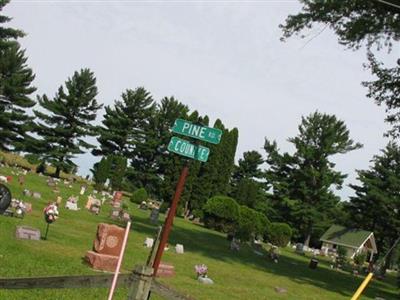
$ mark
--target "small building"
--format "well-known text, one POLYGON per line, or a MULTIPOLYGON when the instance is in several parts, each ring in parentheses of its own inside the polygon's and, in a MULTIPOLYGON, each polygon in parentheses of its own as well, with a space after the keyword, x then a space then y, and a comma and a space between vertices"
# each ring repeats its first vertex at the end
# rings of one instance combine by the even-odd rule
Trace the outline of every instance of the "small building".
POLYGON ((347 256, 352 259, 357 255, 361 253, 366 253, 369 257, 368 261, 372 261, 373 255, 377 253, 377 249, 375 239, 373 232, 357 229, 347 228, 342 226, 336 225, 332 225, 322 236, 319 241, 322 241, 322 249, 326 249, 328 251, 334 249, 336 249, 340 246, 346 248, 347 252, 347 256))

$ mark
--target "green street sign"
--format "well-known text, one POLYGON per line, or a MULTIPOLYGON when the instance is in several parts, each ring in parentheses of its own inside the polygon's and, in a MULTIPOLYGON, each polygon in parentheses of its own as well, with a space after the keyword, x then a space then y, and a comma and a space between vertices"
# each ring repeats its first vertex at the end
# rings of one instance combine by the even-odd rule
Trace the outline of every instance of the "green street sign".
POLYGON ((209 148, 192 144, 189 142, 183 139, 181 139, 177 137, 172 137, 168 146, 168 150, 170 151, 178 154, 184 156, 201 161, 202 162, 207 162, 210 151, 209 148))
POLYGON ((185 120, 181 119, 176 119, 174 125, 172 129, 173 132, 201 140, 207 142, 215 144, 219 144, 221 140, 222 135, 222 131, 218 129, 204 126, 197 125, 185 120))

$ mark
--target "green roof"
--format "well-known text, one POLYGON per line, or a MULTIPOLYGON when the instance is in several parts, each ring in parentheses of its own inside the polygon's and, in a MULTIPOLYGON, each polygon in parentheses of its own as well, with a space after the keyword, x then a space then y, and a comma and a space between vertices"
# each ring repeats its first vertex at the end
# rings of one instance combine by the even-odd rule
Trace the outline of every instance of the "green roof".
POLYGON ((340 245, 347 246, 355 248, 359 248, 366 240, 370 236, 372 232, 367 231, 358 229, 350 229, 342 226, 336 225, 332 225, 323 235, 320 239, 322 241, 329 242, 340 245))

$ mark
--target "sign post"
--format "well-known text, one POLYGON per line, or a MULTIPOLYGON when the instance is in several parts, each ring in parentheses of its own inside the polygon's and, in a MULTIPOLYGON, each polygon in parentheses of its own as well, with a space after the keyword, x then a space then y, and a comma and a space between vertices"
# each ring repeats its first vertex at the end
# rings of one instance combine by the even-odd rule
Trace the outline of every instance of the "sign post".
MULTIPOLYGON (((176 188, 169 212, 164 224, 152 267, 154 268, 153 276, 156 276, 161 260, 162 255, 170 233, 179 200, 184 188, 185 181, 187 177, 189 170, 188 162, 186 162, 181 172, 176 188)), ((217 144, 220 142, 222 135, 222 131, 218 129, 208 127, 195 124, 185 120, 180 119, 176 119, 172 128, 173 132, 203 141, 217 144)), ((168 150, 183 156, 203 162, 207 162, 210 151, 209 148, 199 145, 193 144, 186 140, 176 137, 172 137, 168 146, 168 150)))
POLYGON ((160 243, 157 250, 153 265, 154 272, 154 276, 157 274, 158 268, 160 264, 162 255, 170 233, 173 221, 176 211, 178 202, 183 191, 186 178, 188 174, 189 168, 187 163, 182 170, 178 182, 169 212, 167 217, 165 223, 162 233, 160 243))

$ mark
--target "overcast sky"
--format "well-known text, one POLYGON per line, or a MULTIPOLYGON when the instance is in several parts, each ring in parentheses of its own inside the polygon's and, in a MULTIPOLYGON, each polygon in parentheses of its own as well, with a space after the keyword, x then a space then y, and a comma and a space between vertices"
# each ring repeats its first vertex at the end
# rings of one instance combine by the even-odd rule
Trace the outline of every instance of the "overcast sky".
MULTIPOLYGON (((219 117, 227 127, 239 129, 239 141, 236 159, 240 158, 244 151, 257 150, 264 154, 262 149, 265 137, 277 141, 281 150, 294 151, 286 139, 297 134, 297 128, 302 116, 318 111, 335 115, 346 123, 354 140, 363 144, 364 148, 335 158, 339 170, 349 174, 345 187, 337 193, 345 199, 353 193, 347 184, 355 181, 356 175, 354 170, 368 168, 370 159, 388 142, 382 135, 388 129, 384 122, 384 110, 365 97, 366 90, 360 83, 371 78, 368 71, 361 66, 365 60, 365 50, 355 52, 346 50, 338 44, 336 36, 328 29, 313 39, 322 27, 317 27, 309 32, 305 40, 295 37, 284 43, 280 42, 281 31, 277 26, 284 21, 286 16, 298 12, 300 8, 298 1, 210 1, 206 2, 194 1, 24 1, 15 0, 4 9, 4 14, 13 17, 12 25, 25 31, 28 35, 20 41, 29 58, 28 62, 36 74, 35 85, 38 89, 37 93, 53 96, 56 90, 74 71, 87 66, 95 72, 99 90, 98 101, 107 105, 113 103, 125 89, 142 86, 149 90, 157 100, 165 96, 174 96, 194 110, 210 116, 212 122, 219 117)), ((88 154, 76 159, 80 174, 89 174, 89 169, 97 159, 88 154)), ((400 48, 396 47, 391 54, 385 54, 385 59, 390 62, 399 56, 400 48)))

